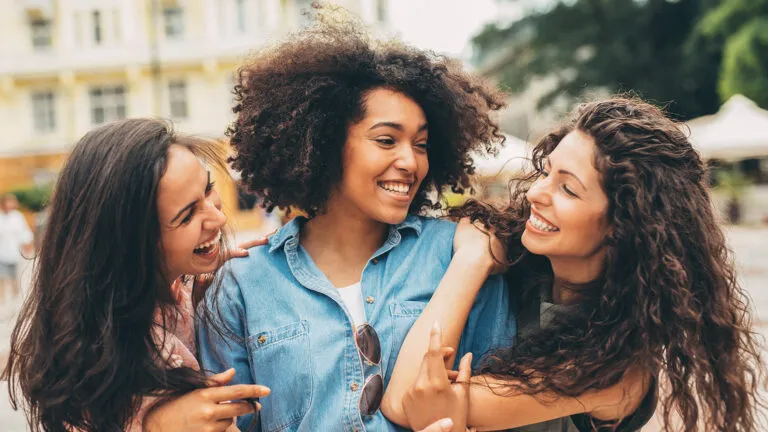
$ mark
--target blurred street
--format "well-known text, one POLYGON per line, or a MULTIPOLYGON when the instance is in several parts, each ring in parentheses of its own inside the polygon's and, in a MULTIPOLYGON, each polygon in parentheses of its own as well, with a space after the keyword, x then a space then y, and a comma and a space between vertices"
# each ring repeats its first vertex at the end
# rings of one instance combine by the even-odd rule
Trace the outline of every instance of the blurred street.
MULTIPOLYGON (((727 230, 731 245, 736 255, 739 272, 741 276, 743 285, 750 294, 756 309, 755 321, 758 329, 764 337, 768 336, 768 228, 751 228, 735 227, 727 230)), ((0 428, 6 432, 22 432, 26 430, 24 419, 22 414, 11 409, 7 391, 7 383, 1 382, 0 389, 0 428)), ((0 347, 0 359, 4 365, 9 347, 9 339, 16 313, 21 301, 17 298, 10 301, 6 300, 0 306, 0 337, 3 341, 0 347)), ((28 262, 22 273, 23 286, 28 286, 32 266, 28 262)), ((256 237, 256 233, 240 233, 236 240, 241 242, 256 237)), ((651 424, 642 430, 649 432, 655 432, 660 430, 657 425, 651 424)), ((768 349, 764 354, 768 357, 768 349)))

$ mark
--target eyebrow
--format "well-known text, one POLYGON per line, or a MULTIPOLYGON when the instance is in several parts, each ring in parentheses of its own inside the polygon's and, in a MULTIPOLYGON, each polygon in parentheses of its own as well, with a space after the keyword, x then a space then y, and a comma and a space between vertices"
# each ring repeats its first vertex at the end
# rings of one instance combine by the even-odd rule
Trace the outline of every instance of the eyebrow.
MULTIPOLYGON (((197 202, 197 200, 194 200, 181 209, 171 221, 171 223, 173 223, 178 219, 187 211, 191 209, 197 202)), ((210 180, 211 176, 210 171, 208 171, 207 174, 208 175, 206 185, 206 190, 209 183, 210 185, 210 180)))
MULTIPOLYGON (((368 129, 371 130, 378 128, 384 127, 388 127, 393 128, 400 131, 404 131, 405 129, 403 125, 399 123, 393 122, 383 122, 378 122, 368 129)), ((418 128, 418 132, 424 131, 428 129, 428 124, 424 123, 418 128)))
MULTIPOLYGON (((561 169, 560 168, 557 172, 560 174, 568 175, 571 176, 579 182, 584 189, 585 190, 587 190, 587 188, 581 180, 573 173, 567 170, 561 169)), ((546 161, 547 161, 551 168, 551 162, 549 158, 547 157, 546 161)))

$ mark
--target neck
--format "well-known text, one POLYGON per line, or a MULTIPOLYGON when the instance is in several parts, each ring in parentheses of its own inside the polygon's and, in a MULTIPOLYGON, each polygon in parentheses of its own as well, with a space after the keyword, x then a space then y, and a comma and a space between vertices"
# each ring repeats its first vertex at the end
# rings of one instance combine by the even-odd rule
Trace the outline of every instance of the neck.
POLYGON ((571 304, 577 302, 579 297, 579 287, 585 286, 599 278, 603 270, 603 263, 604 253, 600 252, 593 256, 586 258, 572 259, 574 258, 550 258, 555 281, 553 285, 553 301, 557 304, 571 304))
POLYGON ((360 259, 368 260, 381 246, 385 240, 388 228, 387 224, 364 217, 353 211, 347 211, 336 206, 329 205, 326 213, 318 215, 308 221, 302 229, 301 238, 302 245, 314 258, 319 253, 331 253, 345 262, 353 262, 360 259))

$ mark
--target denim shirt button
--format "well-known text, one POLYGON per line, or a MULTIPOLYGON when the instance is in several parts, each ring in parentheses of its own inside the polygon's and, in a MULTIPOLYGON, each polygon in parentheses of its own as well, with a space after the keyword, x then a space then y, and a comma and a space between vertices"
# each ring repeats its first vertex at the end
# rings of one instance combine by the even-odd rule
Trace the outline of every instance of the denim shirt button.
POLYGON ((263 344, 267 341, 267 337, 264 335, 260 335, 257 340, 257 341, 259 344, 263 344))
POLYGON ((359 384, 355 382, 352 382, 350 385, 350 389, 353 391, 357 391, 359 388, 359 384))
POLYGON ((378 262, 378 258, 373 258, 372 260, 372 264, 376 265, 377 263, 378 265, 379 260, 378 262))
POLYGON ((369 296, 365 298, 366 303, 370 304, 374 303, 375 299, 373 298, 375 297, 369 296))

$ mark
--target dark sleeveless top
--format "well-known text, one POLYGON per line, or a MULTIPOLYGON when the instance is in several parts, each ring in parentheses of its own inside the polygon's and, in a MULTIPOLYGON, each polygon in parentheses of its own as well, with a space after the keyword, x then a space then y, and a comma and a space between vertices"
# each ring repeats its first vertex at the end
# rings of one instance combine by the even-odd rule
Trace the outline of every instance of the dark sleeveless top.
MULTIPOLYGON (((656 408, 658 397, 657 381, 654 377, 650 385, 649 390, 641 404, 635 412, 618 423, 614 421, 604 421, 593 418, 586 414, 581 414, 555 419, 540 423, 523 426, 508 430, 512 432, 631 432, 639 431, 652 417, 656 408)), ((559 311, 566 311, 572 306, 553 304, 551 300, 551 293, 542 293, 540 297, 535 299, 539 304, 532 304, 522 305, 518 315, 518 324, 519 334, 524 335, 529 332, 548 325, 559 311)))

